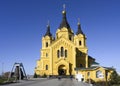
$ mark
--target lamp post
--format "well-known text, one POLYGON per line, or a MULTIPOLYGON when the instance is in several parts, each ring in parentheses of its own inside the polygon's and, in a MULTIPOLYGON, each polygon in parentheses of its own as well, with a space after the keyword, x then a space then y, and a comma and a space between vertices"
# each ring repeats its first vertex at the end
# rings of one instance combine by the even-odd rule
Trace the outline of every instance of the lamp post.
POLYGON ((104 82, 106 82, 106 86, 108 86, 107 78, 108 76, 108 71, 106 69, 105 73, 105 77, 106 81, 104 82))
POLYGON ((4 74, 4 62, 2 62, 2 77, 4 74))

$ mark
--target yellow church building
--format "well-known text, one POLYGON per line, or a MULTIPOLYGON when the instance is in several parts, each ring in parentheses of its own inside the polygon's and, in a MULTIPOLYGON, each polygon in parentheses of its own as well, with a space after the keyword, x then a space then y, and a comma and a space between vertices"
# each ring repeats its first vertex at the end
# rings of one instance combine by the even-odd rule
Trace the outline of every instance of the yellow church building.
POLYGON ((62 13, 62 20, 59 27, 56 32, 56 36, 54 38, 50 31, 50 27, 49 23, 47 26, 47 30, 45 34, 42 38, 42 47, 40 51, 41 55, 39 60, 37 60, 37 65, 35 69, 35 72, 36 74, 41 76, 45 74, 48 75, 54 76, 61 75, 71 75, 75 76, 75 75, 79 74, 83 77, 81 79, 85 81, 86 81, 89 79, 91 79, 95 81, 102 80, 109 80, 110 74, 112 73, 113 69, 113 68, 104 67, 100 66, 96 61, 95 63, 95 58, 92 57, 88 55, 88 49, 86 43, 86 36, 83 32, 81 28, 81 26, 80 22, 78 22, 78 26, 76 34, 75 35, 67 20, 66 14, 66 10, 63 10, 62 13))

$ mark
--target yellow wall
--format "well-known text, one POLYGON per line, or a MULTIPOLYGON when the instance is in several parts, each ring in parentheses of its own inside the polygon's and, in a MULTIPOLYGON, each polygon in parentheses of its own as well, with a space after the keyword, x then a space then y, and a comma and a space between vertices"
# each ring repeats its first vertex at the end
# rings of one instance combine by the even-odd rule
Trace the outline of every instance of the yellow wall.
POLYGON ((110 80, 110 76, 113 71, 113 69, 109 69, 109 70, 102 67, 98 67, 94 69, 78 70, 78 73, 76 74, 82 74, 84 77, 84 81, 87 81, 92 80, 96 82, 101 81, 107 81, 105 80, 109 81, 110 80), (103 75, 103 78, 97 77, 96 73, 98 72, 96 71, 101 71, 103 75), (106 70, 108 73, 108 75, 106 75, 106 70), (89 76, 88 74, 89 71, 89 76))
MULTIPOLYGON (((106 69, 101 67, 97 68, 98 69, 93 69, 89 70, 86 68, 89 68, 93 61, 94 63, 95 59, 89 58, 88 57, 88 49, 86 45, 86 39, 85 35, 81 34, 77 35, 74 36, 72 31, 70 32, 66 29, 68 28, 63 28, 62 30, 58 29, 56 33, 56 39, 51 38, 53 37, 46 36, 42 38, 42 47, 40 51, 41 55, 40 60, 37 61, 37 65, 35 69, 35 72, 36 74, 41 76, 45 74, 48 75, 59 75, 58 71, 61 66, 65 71, 66 72, 65 75, 71 75, 82 74, 84 77, 84 81, 88 81, 86 80, 91 79, 95 81, 105 81, 106 79, 105 73, 106 69), (62 58, 61 55, 58 59, 57 51, 60 50, 61 52, 61 47, 63 47, 65 51, 66 49, 67 51, 67 57, 65 57, 65 54, 62 58), (98 71, 99 70, 103 72, 104 78, 97 78, 96 75, 96 71, 98 71), (82 70, 76 71, 75 68, 85 68, 85 70, 82 70), (46 70, 46 65, 48 65, 48 70, 46 70), (48 44, 47 48, 46 46, 46 41, 48 44), (90 74, 90 76, 88 76, 88 71, 90 74), (68 38, 72 37, 71 40, 68 38), (78 42, 81 41, 81 44, 78 42), (82 67, 79 65, 82 64, 82 67)), ((110 76, 112 70, 108 70, 108 75, 107 79, 109 80, 110 76)))
MULTIPOLYGON (((88 49, 86 43, 86 38, 85 34, 82 34, 80 33, 76 35, 75 36, 73 32, 70 28, 62 27, 57 29, 55 39, 52 36, 46 35, 42 37, 42 47, 40 51, 40 60, 37 61, 37 65, 35 69, 35 72, 36 74, 41 76, 45 74, 48 75, 58 75, 60 74, 59 71, 64 71, 64 74, 67 75, 74 75, 78 73, 82 74, 84 77, 84 79, 86 82, 89 78, 95 81, 105 80, 105 78, 96 78, 96 71, 100 70, 105 76, 105 68, 100 67, 96 69, 89 69, 91 65, 91 64, 96 60, 92 58, 88 58, 88 49), (65 55, 59 57, 58 56, 58 49, 61 53, 61 47, 65 48, 64 49, 64 54, 65 54, 65 50, 67 50, 67 57, 65 57, 65 55), (79 68, 82 69, 77 71, 76 71, 75 68, 79 68), (88 78, 88 72, 90 72, 90 76, 88 78), (83 68, 86 70, 82 70, 83 68)), ((108 79, 110 75, 111 74, 111 70, 108 70, 108 79)), ((63 14, 65 15, 64 12, 63 14)))
POLYGON ((81 63, 84 66, 82 67, 87 67, 88 63, 87 48, 85 42, 86 39, 84 35, 75 35, 74 37, 73 32, 74 31, 68 31, 68 29, 64 27, 65 28, 59 29, 57 30, 56 34, 56 38, 54 41, 52 37, 46 36, 42 38, 42 48, 40 52, 41 52, 41 56, 39 61, 37 61, 37 66, 35 70, 35 72, 39 75, 47 74, 48 75, 58 75, 58 69, 60 65, 64 65, 66 69, 66 75, 75 75, 75 71, 74 68, 79 67, 81 63), (64 57, 59 57, 58 59, 57 54, 57 50, 61 50, 61 46, 62 48, 63 46, 64 50, 67 50, 67 57, 63 56, 64 57), (46 65, 48 65, 48 70, 45 70, 46 65), (81 45, 77 44, 80 42, 78 41, 81 41, 81 45), (48 47, 46 47, 46 42, 48 43, 48 47), (79 55, 81 51, 81 53, 83 54, 79 55), (71 36, 71 40, 70 38, 71 36))

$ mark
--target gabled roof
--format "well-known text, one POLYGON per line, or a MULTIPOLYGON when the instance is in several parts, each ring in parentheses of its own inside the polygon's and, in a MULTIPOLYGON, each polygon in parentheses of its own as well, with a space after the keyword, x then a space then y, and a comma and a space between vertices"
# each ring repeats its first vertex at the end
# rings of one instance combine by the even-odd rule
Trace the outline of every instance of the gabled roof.
POLYGON ((99 67, 100 66, 99 63, 98 63, 94 61, 91 65, 91 67, 99 67))
POLYGON ((102 67, 108 70, 115 70, 115 68, 111 67, 102 67))
POLYGON ((97 66, 92 66, 94 67, 82 68, 75 68, 75 70, 94 70, 98 68, 104 68, 106 70, 114 70, 114 68, 113 67, 109 67, 97 66))
POLYGON ((52 47, 57 44, 58 44, 58 42, 62 41, 62 44, 65 42, 69 43, 71 46, 75 46, 74 43, 67 39, 62 37, 60 37, 60 38, 55 40, 51 45, 51 47, 52 47), (64 42, 63 43, 63 41, 64 41, 64 42))
POLYGON ((94 64, 99 65, 99 63, 95 62, 91 63, 94 64))
POLYGON ((86 68, 75 68, 75 70, 92 70, 97 68, 99 67, 90 67, 86 68))
POLYGON ((94 58, 89 55, 88 54, 88 59, 92 59, 95 60, 95 58, 94 58))

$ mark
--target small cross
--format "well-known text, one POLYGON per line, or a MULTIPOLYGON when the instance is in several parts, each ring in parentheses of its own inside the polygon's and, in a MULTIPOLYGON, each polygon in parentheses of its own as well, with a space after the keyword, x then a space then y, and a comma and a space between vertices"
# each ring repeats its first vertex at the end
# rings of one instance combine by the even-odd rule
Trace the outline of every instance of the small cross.
POLYGON ((48 21, 48 27, 50 24, 49 19, 48 21))
POLYGON ((78 22, 80 22, 80 18, 78 18, 78 22))
POLYGON ((78 18, 78 24, 80 24, 80 18, 78 18))
POLYGON ((66 8, 66 5, 64 3, 63 5, 63 10, 67 9, 66 8))
POLYGON ((48 19, 47 26, 48 28, 50 25, 50 23, 48 19))

